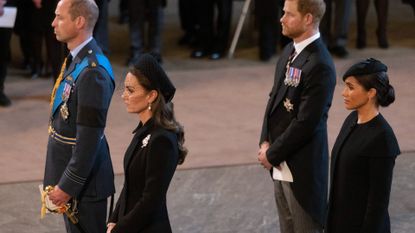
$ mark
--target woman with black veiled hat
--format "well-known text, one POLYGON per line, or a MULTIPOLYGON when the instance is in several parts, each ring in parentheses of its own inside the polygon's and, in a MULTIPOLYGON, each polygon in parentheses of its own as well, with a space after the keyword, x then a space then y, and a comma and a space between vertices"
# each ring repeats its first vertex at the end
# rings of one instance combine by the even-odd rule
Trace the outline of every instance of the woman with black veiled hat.
POLYGON ((125 154, 124 161, 125 180, 123 188, 115 208, 108 223, 107 233, 148 232, 158 233, 171 232, 166 203, 166 194, 177 165, 183 163, 188 151, 183 147, 184 139, 183 127, 176 121, 171 101, 175 92, 175 88, 164 71, 153 57, 149 55, 143 55, 133 65, 125 79, 125 87, 122 97, 126 105, 127 112, 137 114, 140 121, 138 126, 134 131, 134 136, 125 154))
POLYGON ((390 233, 390 224, 388 208, 395 159, 400 153, 399 145, 392 129, 386 120, 379 112, 379 106, 385 107, 391 104, 395 99, 393 87, 389 83, 386 65, 377 60, 371 58, 353 65, 343 76, 345 86, 342 93, 346 109, 354 110, 345 120, 332 150, 331 165, 331 180, 328 215, 326 229, 326 233, 390 233))

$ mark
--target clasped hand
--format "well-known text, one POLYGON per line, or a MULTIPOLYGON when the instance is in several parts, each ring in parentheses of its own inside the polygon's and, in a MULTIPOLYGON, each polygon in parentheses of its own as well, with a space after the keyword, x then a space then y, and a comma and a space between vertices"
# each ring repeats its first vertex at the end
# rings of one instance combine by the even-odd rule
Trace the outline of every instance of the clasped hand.
POLYGON ((49 198, 52 202, 54 205, 58 206, 62 206, 66 204, 71 198, 71 196, 59 188, 60 187, 56 185, 54 188, 54 190, 48 194, 49 198))

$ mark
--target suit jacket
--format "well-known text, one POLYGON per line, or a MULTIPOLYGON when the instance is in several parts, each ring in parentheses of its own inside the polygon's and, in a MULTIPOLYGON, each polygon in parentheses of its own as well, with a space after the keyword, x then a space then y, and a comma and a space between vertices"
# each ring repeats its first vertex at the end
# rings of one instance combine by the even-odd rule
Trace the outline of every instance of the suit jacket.
POLYGON ((58 134, 66 138, 76 138, 76 144, 74 145, 67 143, 51 134, 48 141, 44 181, 44 185, 57 185, 64 191, 72 196, 84 200, 98 200, 106 198, 115 192, 113 170, 108 145, 104 133, 107 114, 114 88, 114 83, 110 75, 97 61, 96 54, 102 54, 102 52, 93 39, 79 52, 65 72, 63 82, 70 77, 75 68, 84 58, 88 59, 89 65, 80 74, 71 89, 69 98, 67 102, 69 117, 65 120, 60 112, 61 104, 56 111, 51 114, 50 125, 58 134))
POLYGON ((390 126, 381 114, 364 124, 356 124, 357 120, 357 112, 352 112, 346 119, 337 138, 332 151, 331 166, 331 179, 329 209, 326 228, 328 233, 347 233, 351 232, 362 233, 390 233, 390 224, 388 210, 388 206, 392 180, 394 163, 396 157, 400 152, 397 140, 390 126))
POLYGON ((294 181, 291 185, 295 197, 305 211, 318 223, 324 224, 326 207, 328 167, 327 119, 335 85, 336 77, 334 66, 331 57, 321 39, 317 39, 306 47, 295 59, 291 66, 301 69, 301 77, 299 85, 295 88, 284 84, 287 60, 293 48, 292 42, 286 46, 277 64, 274 83, 267 106, 264 118, 260 142, 268 141, 271 145, 266 154, 269 161, 275 167, 285 160, 292 171, 294 181), (284 105, 284 101, 292 104, 292 110, 288 111, 284 105))
POLYGON ((135 134, 125 154, 124 161, 125 180, 123 188, 113 213, 109 221, 117 224, 111 233, 148 233, 152 232, 157 233, 161 232, 166 233, 171 232, 166 203, 166 194, 171 180, 174 174, 178 160, 178 144, 176 134, 161 127, 156 125, 153 119, 151 119, 142 126, 141 122, 135 131, 135 134))

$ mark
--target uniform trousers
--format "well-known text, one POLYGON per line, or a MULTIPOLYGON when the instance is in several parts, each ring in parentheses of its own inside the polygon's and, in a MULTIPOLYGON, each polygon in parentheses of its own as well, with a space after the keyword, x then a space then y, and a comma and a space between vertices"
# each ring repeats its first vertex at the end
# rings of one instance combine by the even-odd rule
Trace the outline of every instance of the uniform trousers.
MULTIPOLYGON (((106 232, 107 210, 107 198, 102 200, 94 201, 93 202, 89 201, 83 201, 79 202, 77 207, 78 209, 78 214, 79 222, 81 225, 83 230, 88 233, 102 233, 106 232)), ((64 214, 64 220, 67 232, 70 233, 82 233, 75 225, 71 223, 69 219, 64 214)))
POLYGON ((280 233, 322 233, 323 229, 318 223, 314 221, 311 217, 301 206, 296 199, 294 195, 291 187, 289 182, 275 180, 274 183, 275 198, 276 200, 279 218, 280 226, 280 233))

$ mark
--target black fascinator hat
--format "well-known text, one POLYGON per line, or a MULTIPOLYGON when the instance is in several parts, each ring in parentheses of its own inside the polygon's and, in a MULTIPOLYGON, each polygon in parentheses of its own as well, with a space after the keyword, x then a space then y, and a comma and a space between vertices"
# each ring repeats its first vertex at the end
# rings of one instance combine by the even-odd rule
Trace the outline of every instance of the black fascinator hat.
POLYGON ((148 78, 152 87, 160 92, 163 96, 167 104, 173 99, 176 89, 175 87, 163 69, 157 61, 152 55, 148 54, 144 54, 138 58, 136 62, 133 63, 133 67, 138 70, 139 70, 141 74, 148 78))
POLYGON ((343 80, 344 80, 348 77, 352 76, 356 76, 372 74, 382 72, 387 72, 388 69, 386 65, 381 62, 380 61, 373 58, 369 58, 365 60, 357 63, 352 66, 347 70, 343 76, 343 80))

